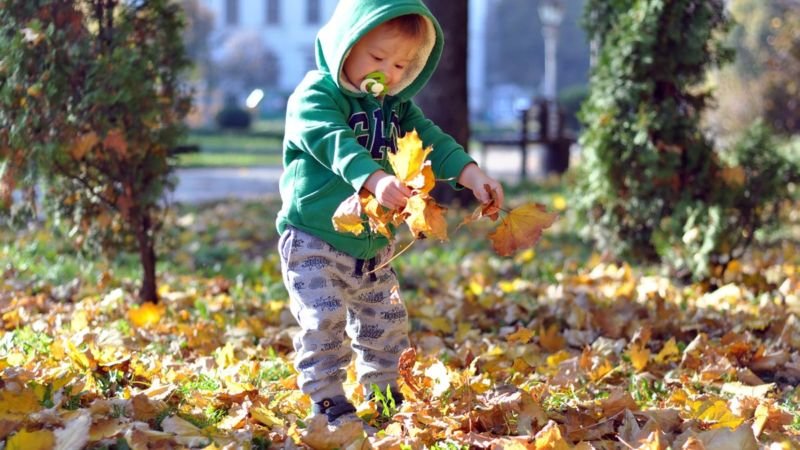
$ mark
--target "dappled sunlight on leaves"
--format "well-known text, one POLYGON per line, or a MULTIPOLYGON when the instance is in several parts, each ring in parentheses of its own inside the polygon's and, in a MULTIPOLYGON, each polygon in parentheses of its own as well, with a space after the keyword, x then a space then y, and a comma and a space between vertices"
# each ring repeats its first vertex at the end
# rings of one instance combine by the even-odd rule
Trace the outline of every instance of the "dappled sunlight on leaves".
MULTIPOLYGON (((0 255, 12 262, 0 280, 6 290, 0 293, 0 439, 8 448, 49 449, 64 445, 100 448, 124 441, 131 448, 249 448, 314 446, 318 448, 420 448, 446 445, 512 449, 671 448, 766 448, 800 440, 800 318, 800 256, 789 244, 757 249, 713 282, 683 284, 655 269, 607 261, 570 237, 567 220, 555 221, 535 248, 507 258, 497 256, 484 240, 494 223, 480 219, 454 233, 447 247, 422 240, 395 261, 410 319, 412 347, 401 358, 399 387, 406 401, 395 415, 384 417, 350 380, 346 386, 364 419, 382 430, 370 438, 357 429, 333 435, 324 423, 309 420, 311 400, 297 390, 291 338, 296 330, 281 283, 273 224, 275 202, 265 201, 258 204, 234 202, 174 210, 166 245, 172 246, 160 280, 159 305, 136 305, 136 286, 125 278, 121 265, 98 262, 87 276, 73 275, 61 280, 35 268, 35 258, 23 269, 20 255, 7 248, 0 255), (79 278, 78 288, 60 288, 79 278)), ((455 208, 442 214, 452 227, 470 212, 455 208)), ((525 197, 511 202, 555 204, 554 199, 525 197)), ((41 246, 60 244, 34 233, 41 246)), ((19 248, 25 248, 33 237, 19 235, 19 248)))

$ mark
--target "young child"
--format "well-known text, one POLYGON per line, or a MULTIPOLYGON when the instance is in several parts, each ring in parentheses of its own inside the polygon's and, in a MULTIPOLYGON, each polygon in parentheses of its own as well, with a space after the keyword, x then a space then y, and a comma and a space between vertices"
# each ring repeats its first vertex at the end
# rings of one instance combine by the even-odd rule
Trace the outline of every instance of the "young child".
POLYGON ((444 42, 439 24, 420 0, 340 0, 330 21, 319 31, 316 42, 317 69, 308 73, 288 101, 280 191, 283 203, 277 222, 284 283, 290 295, 290 309, 303 330, 294 339, 299 387, 312 398, 314 414, 326 414, 329 424, 337 427, 349 421, 359 420, 342 387, 353 350, 356 355, 357 378, 368 396, 374 384, 384 392, 389 388, 398 404, 402 399, 397 387, 398 356, 409 346, 406 309, 398 295, 396 273, 389 267, 373 270, 392 257, 393 247, 384 236, 368 232, 358 236, 336 232, 332 224, 333 213, 343 200, 362 189, 373 193, 380 204, 390 209, 402 208, 411 193, 392 173, 386 155, 396 150, 396 139, 416 128, 425 146, 434 146, 429 158, 437 179, 452 179, 454 187, 468 187, 482 204, 491 201, 484 184, 497 191, 501 205, 504 193, 499 183, 485 174, 455 140, 429 121, 411 99, 427 82, 439 60, 444 42))

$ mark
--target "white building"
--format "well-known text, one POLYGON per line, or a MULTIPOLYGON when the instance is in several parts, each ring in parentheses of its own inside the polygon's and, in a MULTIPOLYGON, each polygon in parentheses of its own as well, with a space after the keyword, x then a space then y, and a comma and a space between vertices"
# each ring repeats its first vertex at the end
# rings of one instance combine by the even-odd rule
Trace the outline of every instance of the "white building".
MULTIPOLYGON (((318 30, 328 19, 336 6, 337 0, 202 0, 203 4, 215 14, 212 41, 215 47, 215 59, 222 57, 221 53, 247 40, 241 36, 259 36, 264 47, 274 54, 278 69, 276 87, 278 91, 291 92, 307 71, 315 67, 314 43, 318 30)), ((468 0, 470 9, 468 78, 469 82, 470 110, 477 111, 482 110, 485 78, 485 26, 489 0, 468 0)), ((463 1, 453 1, 453 7, 459 7, 467 2, 463 1)))

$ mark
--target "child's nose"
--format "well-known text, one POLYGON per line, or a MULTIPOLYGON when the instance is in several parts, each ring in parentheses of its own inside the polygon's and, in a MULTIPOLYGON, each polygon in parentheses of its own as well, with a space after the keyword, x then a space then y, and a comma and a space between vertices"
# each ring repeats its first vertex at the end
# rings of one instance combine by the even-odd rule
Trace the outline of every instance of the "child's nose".
POLYGON ((394 83, 395 81, 399 80, 402 75, 402 71, 393 66, 391 66, 383 70, 387 77, 387 83, 390 85, 394 83))

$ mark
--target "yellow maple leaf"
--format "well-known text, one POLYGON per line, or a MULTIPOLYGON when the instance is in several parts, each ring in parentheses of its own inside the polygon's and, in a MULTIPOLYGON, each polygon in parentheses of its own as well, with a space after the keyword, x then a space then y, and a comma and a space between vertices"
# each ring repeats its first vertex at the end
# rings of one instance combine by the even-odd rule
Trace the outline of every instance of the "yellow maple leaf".
POLYGON ((710 423, 710 429, 716 429, 726 427, 732 429, 739 427, 744 421, 744 419, 734 414, 730 409, 726 401, 718 399, 716 400, 700 400, 692 401, 688 404, 696 419, 705 422, 710 423))
POLYGON ((435 187, 436 182, 431 163, 430 161, 426 161, 419 174, 408 182, 408 187, 409 187, 416 191, 427 194, 435 187))
POLYGON ((132 324, 136 327, 140 328, 145 327, 145 328, 156 324, 161 320, 165 312, 165 307, 162 305, 158 305, 151 302, 145 302, 145 303, 129 310, 128 316, 132 324))
POLYGON ((640 342, 636 342, 631 345, 628 352, 628 355, 633 365, 637 372, 641 371, 647 366, 650 355, 650 350, 645 347, 640 342))
POLYGON ((359 195, 362 209, 367 216, 371 231, 380 233, 391 240, 392 234, 389 224, 394 222, 395 212, 388 210, 379 204, 376 198, 371 194, 365 191, 359 195))
POLYGON ((53 447, 55 442, 53 432, 49 430, 45 429, 30 432, 23 429, 9 438, 6 443, 6 450, 51 450, 53 447))
POLYGON ((388 154, 388 159, 396 177, 404 183, 408 184, 422 172, 423 165, 428 155, 432 150, 433 147, 423 148, 423 144, 416 130, 409 131, 401 138, 397 139, 397 152, 388 154))
POLYGON ((570 353, 564 350, 561 350, 547 357, 546 361, 548 366, 552 368, 556 368, 560 363, 570 358, 571 357, 570 353))
POLYGON ((674 336, 665 343, 662 349, 655 357, 655 361, 660 364, 675 359, 679 359, 680 351, 677 345, 674 336))
POLYGON ((403 211, 407 216, 405 220, 414 237, 433 237, 443 241, 448 240, 447 231, 447 224, 444 214, 446 208, 442 207, 436 203, 434 199, 424 194, 419 194, 409 198, 403 211))
POLYGON ((284 421, 276 416, 274 412, 266 407, 262 406, 257 406, 251 408, 249 412, 253 420, 265 425, 270 428, 280 427, 284 425, 284 421))
POLYGON ((501 256, 509 256, 519 249, 531 247, 539 240, 543 229, 550 227, 559 215, 552 213, 548 213, 543 205, 536 203, 529 203, 514 209, 505 217, 495 231, 489 234, 489 238, 492 242, 494 250, 501 256))
POLYGON ((30 389, 26 389, 16 392, 5 390, 0 390, 0 420, 19 420, 31 413, 38 411, 42 409, 34 391, 30 389))
POLYGON ((526 344, 531 341, 532 337, 534 336, 534 332, 527 328, 521 328, 513 333, 509 334, 506 338, 507 342, 511 344, 512 343, 519 342, 523 344, 526 344))
POLYGON ((565 441, 556 422, 551 420, 535 435, 534 448, 536 450, 569 450, 571 446, 565 441))
POLYGON ((365 230, 363 217, 362 219, 363 209, 359 195, 355 194, 346 199, 339 205, 334 213, 332 220, 333 224, 335 230, 341 232, 348 232, 358 236, 365 230))
POLYGON ((597 381, 601 379, 606 375, 613 370, 613 367, 608 359, 604 359, 589 371, 589 376, 592 381, 597 381))

